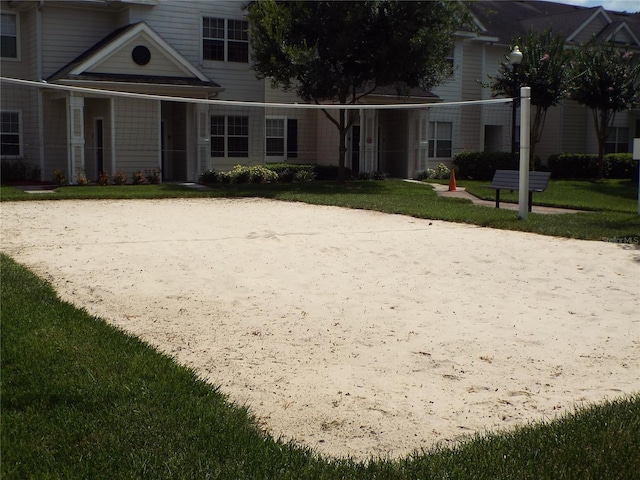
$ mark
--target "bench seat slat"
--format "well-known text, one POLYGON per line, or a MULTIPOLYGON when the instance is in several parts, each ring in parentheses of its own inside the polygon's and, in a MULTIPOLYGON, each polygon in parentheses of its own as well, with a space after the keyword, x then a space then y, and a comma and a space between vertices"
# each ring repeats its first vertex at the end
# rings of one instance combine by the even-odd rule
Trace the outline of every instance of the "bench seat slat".
MULTIPOLYGON (((500 190, 509 190, 514 191, 519 190, 519 170, 496 170, 492 182, 488 187, 496 190, 496 208, 499 208, 500 190)), ((547 188, 550 177, 550 172, 529 172, 529 209, 531 209, 532 197, 532 192, 542 192, 547 188)))

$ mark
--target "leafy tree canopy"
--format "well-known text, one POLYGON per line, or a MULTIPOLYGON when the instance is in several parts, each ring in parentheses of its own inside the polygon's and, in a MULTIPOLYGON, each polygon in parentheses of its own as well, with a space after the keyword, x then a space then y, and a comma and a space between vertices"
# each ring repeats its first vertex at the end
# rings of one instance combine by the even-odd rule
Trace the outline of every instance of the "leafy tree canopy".
POLYGON ((576 50, 572 65, 573 81, 571 85, 571 98, 592 109, 607 110, 615 112, 636 108, 640 103, 640 63, 633 52, 610 43, 590 43, 576 50))
POLYGON ((446 59, 452 47, 452 34, 470 21, 467 6, 460 2, 438 1, 421 2, 378 0, 353 2, 347 1, 284 1, 262 0, 251 3, 249 13, 253 66, 259 77, 269 78, 275 87, 294 90, 304 100, 318 102, 334 99, 340 103, 352 103, 364 93, 370 93, 375 87, 395 85, 401 93, 412 87, 432 88, 450 75, 451 66, 446 59))
POLYGON ((553 34, 552 29, 541 32, 530 30, 526 36, 517 36, 512 39, 512 48, 518 45, 523 55, 522 61, 516 71, 511 64, 507 55, 500 63, 498 75, 491 77, 493 82, 488 85, 495 95, 515 96, 521 86, 527 86, 531 88, 531 103, 544 109, 557 105, 560 100, 566 96, 568 88, 569 72, 569 53, 565 48, 565 40, 563 36, 553 34))
POLYGON ((637 57, 630 51, 612 43, 600 43, 592 42, 577 49, 571 65, 572 81, 570 87, 570 98, 590 108, 598 141, 598 176, 602 178, 604 171, 604 152, 610 129, 613 125, 617 112, 637 108, 640 104, 640 63, 637 57))

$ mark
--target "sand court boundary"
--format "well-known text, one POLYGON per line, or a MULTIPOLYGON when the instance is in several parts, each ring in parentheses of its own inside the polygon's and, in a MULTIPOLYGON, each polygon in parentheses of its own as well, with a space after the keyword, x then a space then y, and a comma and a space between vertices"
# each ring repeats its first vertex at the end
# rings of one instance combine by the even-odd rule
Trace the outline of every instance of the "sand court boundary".
POLYGON ((0 204, 2 227, 1 250, 51 283, 62 298, 150 343, 196 371, 239 404, 248 406, 262 427, 277 437, 292 439, 328 456, 395 457, 488 430, 498 430, 556 417, 578 406, 640 392, 640 349, 639 250, 611 243, 572 240, 373 212, 259 199, 179 199, 161 200, 14 202, 0 204))

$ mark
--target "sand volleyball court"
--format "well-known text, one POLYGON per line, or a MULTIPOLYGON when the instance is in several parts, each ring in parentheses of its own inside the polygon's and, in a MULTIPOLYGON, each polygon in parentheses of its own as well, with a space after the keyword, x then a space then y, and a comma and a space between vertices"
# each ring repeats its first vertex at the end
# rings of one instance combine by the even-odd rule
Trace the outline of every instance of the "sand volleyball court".
POLYGON ((612 243, 577 241, 357 210, 254 199, 189 199, 181 200, 16 202, 0 204, 2 227, 1 250, 52 283, 61 297, 156 346, 192 368, 239 404, 247 404, 266 430, 333 456, 403 456, 418 448, 454 441, 472 433, 506 428, 555 417, 578 406, 640 391, 640 250, 612 243))

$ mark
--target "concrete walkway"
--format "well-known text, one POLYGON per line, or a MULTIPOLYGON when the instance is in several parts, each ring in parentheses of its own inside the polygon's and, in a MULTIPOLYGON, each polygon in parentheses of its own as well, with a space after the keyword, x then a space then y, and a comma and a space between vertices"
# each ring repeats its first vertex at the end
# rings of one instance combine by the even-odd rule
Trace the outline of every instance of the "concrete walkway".
MULTIPOLYGON (((457 187, 455 191, 448 191, 448 185, 429 183, 412 180, 406 180, 410 182, 421 183, 433 187, 438 196, 454 198, 460 198, 468 200, 477 205, 495 208, 495 201, 483 200, 465 191, 464 187, 457 187)), ((562 208, 539 206, 533 205, 531 213, 548 214, 563 214, 578 213, 578 210, 562 208)), ((500 209, 505 209, 518 211, 519 207, 518 204, 504 202, 500 201, 500 209)))

